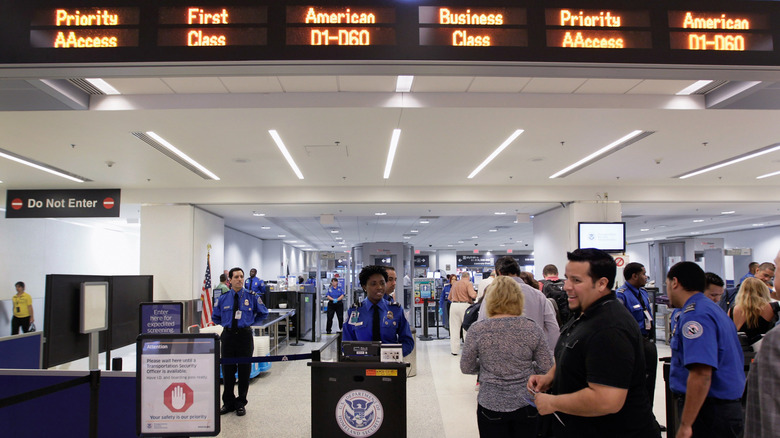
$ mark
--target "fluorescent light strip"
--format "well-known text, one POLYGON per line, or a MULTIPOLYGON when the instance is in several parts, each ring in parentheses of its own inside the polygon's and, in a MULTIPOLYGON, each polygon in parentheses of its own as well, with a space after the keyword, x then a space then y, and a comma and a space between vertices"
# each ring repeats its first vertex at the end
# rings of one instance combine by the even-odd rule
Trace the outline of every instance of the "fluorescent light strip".
POLYGON ((389 179, 390 173, 394 159, 400 136, 401 130, 399 129, 394 129, 391 140, 386 164, 384 172, 384 179, 389 179))
POLYGON ((133 135, 146 142, 160 151, 205 179, 220 180, 220 178, 167 141, 159 135, 152 131, 148 131, 144 133, 132 132, 133 135), (144 135, 149 138, 144 138, 144 135), (149 139, 153 140, 151 143, 149 139))
POLYGON ((404 75, 399 75, 397 78, 396 88, 396 92, 410 92, 414 80, 414 76, 404 75))
POLYGON ((778 172, 774 172, 756 177, 756 179, 762 179, 778 175, 780 175, 780 171, 776 171, 778 172))
POLYGON ((591 164, 599 159, 604 157, 640 140, 654 133, 656 131, 648 131, 636 130, 613 142, 573 164, 550 176, 549 179, 567 176, 591 164))
POLYGON ((499 154, 507 147, 520 135, 525 131, 522 129, 518 129, 511 135, 489 156, 466 178, 471 179, 476 175, 499 154))
POLYGON ((73 181, 81 183, 92 180, 63 170, 22 156, 0 148, 0 157, 2 157, 57 176, 73 181))
POLYGON ((780 150, 780 143, 776 143, 771 145, 719 162, 693 171, 682 175, 677 176, 674 178, 685 179, 724 167, 729 165, 738 163, 743 161, 770 153, 775 151, 780 150))
POLYGON ((299 179, 304 179, 304 177, 288 151, 281 138, 276 130, 269 130, 269 135, 270 134, 290 166, 298 178, 299 179))
POLYGON ((100 78, 86 78, 84 79, 102 92, 107 95, 120 95, 121 93, 107 82, 100 78))
POLYGON ((680 91, 675 94, 678 95, 690 95, 695 93, 713 82, 712 80, 699 80, 680 91))

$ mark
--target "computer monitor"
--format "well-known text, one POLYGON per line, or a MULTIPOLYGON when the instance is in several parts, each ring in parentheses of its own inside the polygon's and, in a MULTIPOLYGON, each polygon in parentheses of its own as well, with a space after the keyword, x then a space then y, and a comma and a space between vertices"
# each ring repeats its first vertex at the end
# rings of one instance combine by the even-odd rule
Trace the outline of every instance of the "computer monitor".
POLYGON ((344 361, 362 361, 379 362, 380 358, 381 342, 377 341, 342 341, 342 357, 344 361))

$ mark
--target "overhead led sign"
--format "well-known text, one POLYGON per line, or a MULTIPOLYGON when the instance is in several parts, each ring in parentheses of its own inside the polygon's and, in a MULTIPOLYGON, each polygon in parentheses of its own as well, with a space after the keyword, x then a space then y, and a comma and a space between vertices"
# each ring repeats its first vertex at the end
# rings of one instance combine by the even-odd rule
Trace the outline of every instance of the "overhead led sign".
POLYGON ((526 25, 526 10, 522 8, 508 8, 434 7, 424 6, 419 8, 419 23, 424 26, 419 29, 420 45, 427 46, 483 47, 490 46, 528 46, 527 30, 517 27, 526 25))
POLYGON ((396 45, 395 28, 386 26, 376 26, 380 24, 395 24, 395 10, 391 8, 364 6, 344 6, 340 7, 308 6, 287 6, 287 24, 307 25, 286 28, 286 45, 333 46, 355 46, 396 45))
POLYGON ((558 8, 554 9, 546 9, 545 13, 547 29, 547 47, 603 49, 623 49, 652 48, 652 39, 650 29, 649 11, 632 10, 628 11, 607 9, 603 10, 589 9, 558 8))
POLYGON ((267 29, 263 27, 253 27, 245 25, 267 25, 267 7, 210 7, 190 6, 188 7, 161 7, 159 11, 159 21, 161 28, 158 33, 158 46, 169 46, 207 47, 220 46, 244 46, 267 45, 267 29))
POLYGON ((759 31, 770 31, 768 16, 763 14, 724 12, 669 11, 669 24, 671 29, 675 29, 670 34, 670 45, 673 50, 748 51, 773 51, 772 33, 759 31))
POLYGON ((93 48, 108 48, 138 45, 138 28, 128 29, 127 26, 137 26, 139 22, 139 9, 126 7, 110 8, 66 8, 44 9, 36 11, 31 21, 30 41, 31 47, 66 49, 93 48))

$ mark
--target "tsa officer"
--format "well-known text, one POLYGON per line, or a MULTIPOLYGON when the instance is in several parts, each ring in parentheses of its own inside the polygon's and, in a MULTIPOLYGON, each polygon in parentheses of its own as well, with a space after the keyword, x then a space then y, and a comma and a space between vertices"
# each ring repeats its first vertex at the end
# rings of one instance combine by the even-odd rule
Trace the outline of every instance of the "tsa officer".
POLYGON ((667 274, 666 286, 672 305, 681 310, 671 338, 672 359, 670 374, 670 388, 678 397, 678 410, 680 414, 680 423, 676 437, 737 437, 742 435, 743 418, 740 400, 745 387, 744 358, 735 326, 720 308, 701 292, 705 287, 705 274, 699 266, 692 262, 681 262, 674 265, 667 274))
POLYGON ((392 344, 402 344, 403 353, 404 357, 411 353, 414 347, 414 340, 411 334, 410 328, 400 304, 387 302, 383 297, 385 293, 388 274, 384 267, 371 265, 363 268, 359 275, 360 284, 366 293, 367 299, 360 304, 349 310, 342 334, 342 340, 363 341, 379 341, 392 344))
MULTIPOLYGON (((266 316, 268 311, 259 295, 244 288, 244 271, 240 268, 234 268, 229 271, 229 278, 232 289, 220 296, 212 316, 213 323, 224 326, 221 338, 221 352, 223 358, 242 357, 251 357, 253 353, 254 342, 251 327, 256 318, 266 316)), ((220 411, 221 415, 234 411, 239 416, 245 416, 251 364, 222 364, 224 389, 222 397, 223 405, 220 411), (234 390, 236 370, 238 370, 238 397, 234 395, 234 390)))
POLYGON ((250 276, 246 280, 244 284, 244 288, 262 297, 265 291, 264 284, 263 280, 256 277, 257 269, 253 268, 250 271, 250 276))
POLYGON ((337 278, 332 278, 330 287, 328 289, 326 296, 328 301, 326 333, 331 335, 331 331, 334 313, 337 315, 339 330, 342 330, 343 322, 343 313, 344 309, 343 300, 345 296, 343 289, 339 286, 337 278))

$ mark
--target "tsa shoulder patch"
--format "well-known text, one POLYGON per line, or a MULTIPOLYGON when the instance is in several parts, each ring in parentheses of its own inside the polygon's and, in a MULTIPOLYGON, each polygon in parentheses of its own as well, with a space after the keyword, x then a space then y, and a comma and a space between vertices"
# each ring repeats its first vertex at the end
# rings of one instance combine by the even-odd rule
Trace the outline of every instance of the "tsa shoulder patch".
POLYGON ((701 324, 695 321, 690 321, 685 323, 682 329, 682 333, 685 338, 690 339, 695 339, 700 337, 703 333, 703 328, 701 324))

